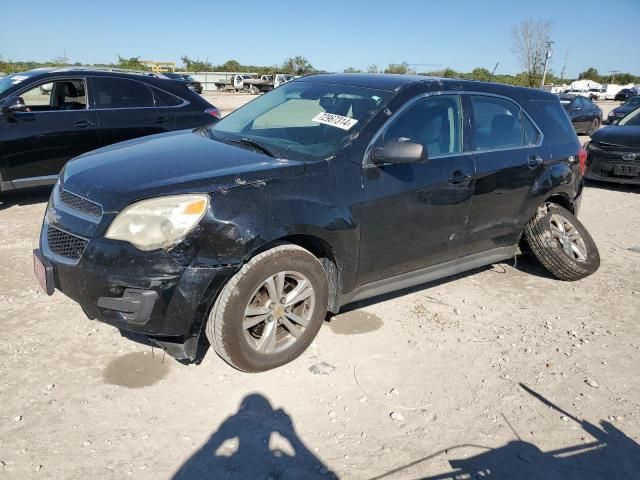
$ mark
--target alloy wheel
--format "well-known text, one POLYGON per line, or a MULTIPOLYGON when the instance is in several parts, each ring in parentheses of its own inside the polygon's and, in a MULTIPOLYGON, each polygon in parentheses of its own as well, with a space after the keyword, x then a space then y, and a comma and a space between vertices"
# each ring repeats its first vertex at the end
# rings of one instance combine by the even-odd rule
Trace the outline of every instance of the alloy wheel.
POLYGON ((563 216, 559 214, 552 214, 550 220, 550 231, 565 253, 576 261, 583 262, 587 261, 587 247, 582 237, 579 232, 571 222, 563 216))

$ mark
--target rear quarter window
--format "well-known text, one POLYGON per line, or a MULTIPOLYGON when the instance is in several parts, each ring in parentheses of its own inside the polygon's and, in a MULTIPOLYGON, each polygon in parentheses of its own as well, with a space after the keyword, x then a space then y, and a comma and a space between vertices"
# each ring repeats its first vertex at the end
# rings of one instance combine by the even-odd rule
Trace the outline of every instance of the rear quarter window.
POLYGON ((530 100, 531 104, 532 104, 541 110, 545 118, 545 120, 541 126, 545 132, 545 134, 553 132, 554 134, 562 136, 564 140, 577 141, 577 137, 567 113, 559 101, 550 99, 551 100, 530 100))

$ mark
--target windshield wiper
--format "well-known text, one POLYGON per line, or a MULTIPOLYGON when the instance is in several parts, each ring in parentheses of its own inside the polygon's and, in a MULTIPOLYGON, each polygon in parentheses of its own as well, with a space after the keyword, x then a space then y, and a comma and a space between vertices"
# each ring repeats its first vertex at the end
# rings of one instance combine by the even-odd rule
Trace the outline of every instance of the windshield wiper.
POLYGON ((235 143, 240 143, 251 146, 261 151, 270 157, 277 158, 277 157, 273 151, 261 143, 255 140, 248 138, 244 137, 237 140, 230 140, 230 142, 235 143))

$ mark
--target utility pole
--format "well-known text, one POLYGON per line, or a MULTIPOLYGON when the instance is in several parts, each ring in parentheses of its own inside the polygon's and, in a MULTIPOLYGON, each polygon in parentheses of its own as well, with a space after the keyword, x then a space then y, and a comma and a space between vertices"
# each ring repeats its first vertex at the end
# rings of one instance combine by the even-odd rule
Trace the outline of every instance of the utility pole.
POLYGON ((615 83, 615 74, 619 73, 621 71, 616 70, 612 70, 610 71, 611 75, 611 83, 615 83))
POLYGON ((566 72, 566 66, 568 58, 569 53, 568 49, 565 53, 565 55, 563 65, 561 72, 560 79, 562 81, 564 81, 564 76, 566 72))
POLYGON ((494 68, 491 73, 491 78, 493 79, 494 76, 497 69, 499 65, 499 62, 497 62, 495 66, 494 67, 494 68))
POLYGON ((543 76, 541 86, 542 87, 544 86, 548 67, 548 62, 552 55, 551 46, 554 42, 550 41, 549 40, 546 44, 545 61, 544 65, 543 76))

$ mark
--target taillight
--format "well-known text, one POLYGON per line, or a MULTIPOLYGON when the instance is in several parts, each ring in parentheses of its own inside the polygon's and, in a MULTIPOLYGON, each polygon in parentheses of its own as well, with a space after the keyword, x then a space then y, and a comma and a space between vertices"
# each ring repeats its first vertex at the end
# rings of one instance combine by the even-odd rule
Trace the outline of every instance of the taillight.
POLYGON ((218 108, 213 107, 215 108, 209 108, 205 110, 205 113, 207 113, 217 118, 217 119, 221 119, 221 113, 218 108))
POLYGON ((588 154, 585 148, 581 147, 578 153, 578 156, 580 171, 583 177, 586 169, 586 163, 588 154))

